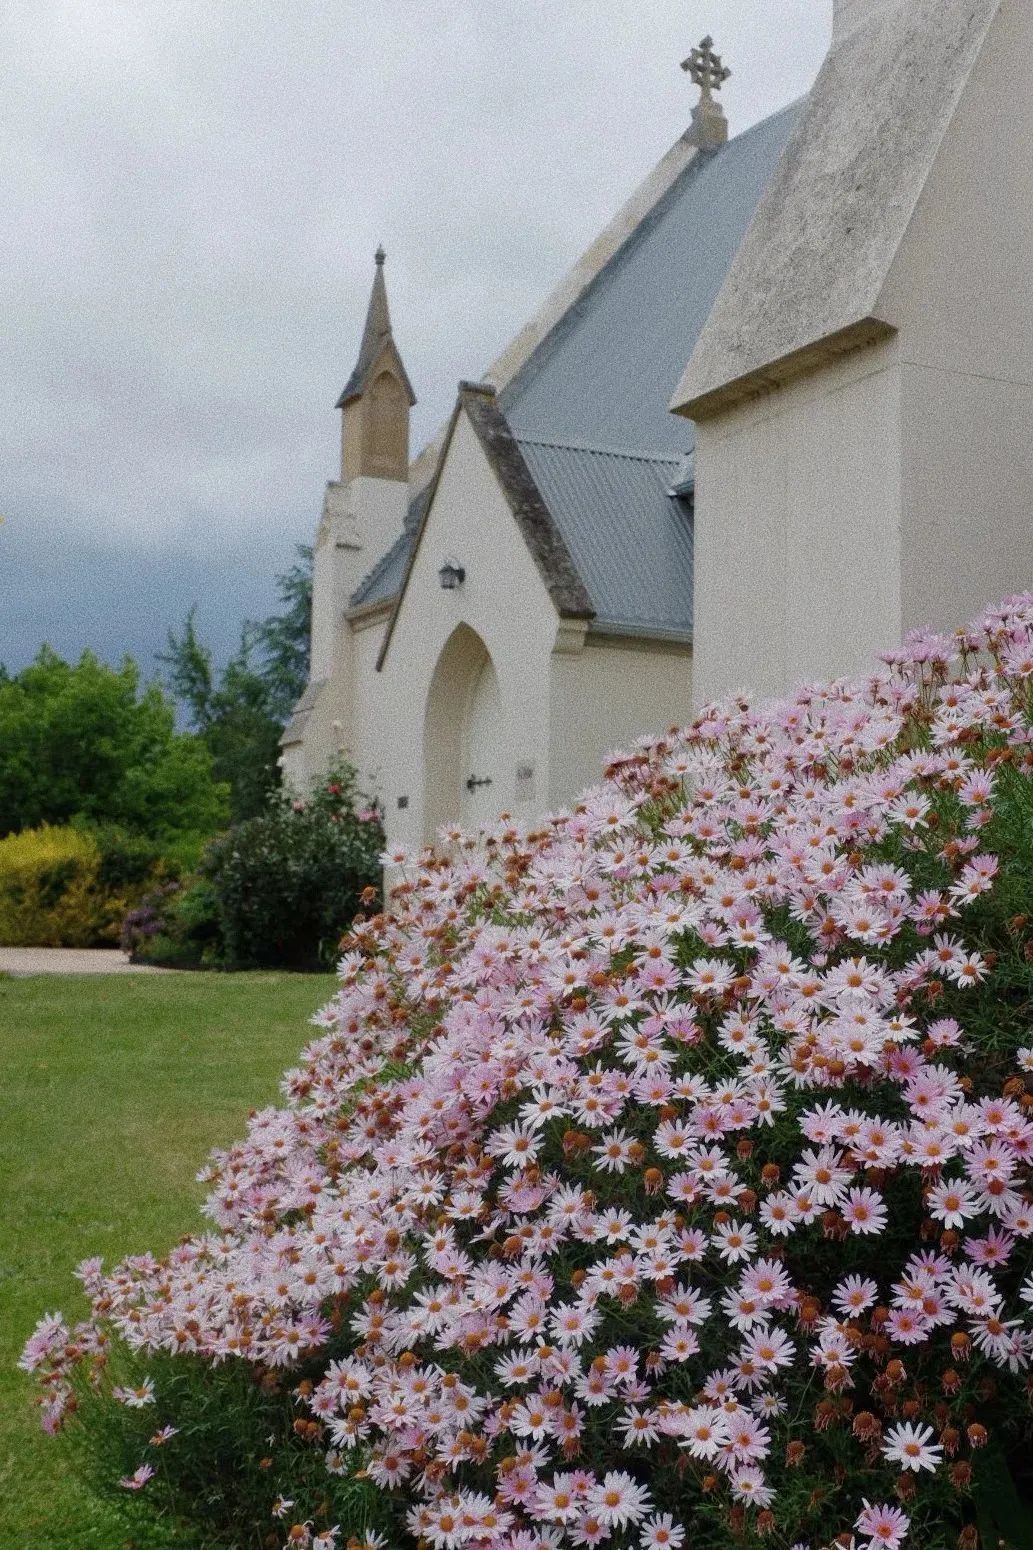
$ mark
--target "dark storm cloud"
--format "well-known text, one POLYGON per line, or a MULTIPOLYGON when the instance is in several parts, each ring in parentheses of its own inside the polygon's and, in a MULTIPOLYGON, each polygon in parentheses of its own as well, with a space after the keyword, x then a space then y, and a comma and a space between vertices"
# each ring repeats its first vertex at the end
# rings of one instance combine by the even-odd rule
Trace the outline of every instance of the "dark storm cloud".
POLYGON ((396 334, 419 396, 415 439, 424 441, 448 412, 457 378, 480 373, 687 122, 694 94, 677 63, 709 29, 736 72, 725 93, 734 131, 807 90, 827 44, 831 0, 357 0, 6 0, 0 11, 0 295, 4 314, 0 363, 0 561, 13 528, 24 544, 200 550, 260 551, 310 535, 337 445, 332 405, 354 361, 376 243, 385 242, 396 334))

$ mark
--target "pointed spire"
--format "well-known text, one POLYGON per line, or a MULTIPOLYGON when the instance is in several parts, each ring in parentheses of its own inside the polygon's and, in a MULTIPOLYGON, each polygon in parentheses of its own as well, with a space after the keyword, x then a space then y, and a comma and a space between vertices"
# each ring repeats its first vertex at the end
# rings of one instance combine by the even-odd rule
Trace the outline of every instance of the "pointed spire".
POLYGON ((409 394, 411 403, 415 403, 415 397, 394 343, 384 273, 386 254, 383 246, 379 246, 375 255, 375 273, 363 336, 356 365, 336 405, 340 410, 366 390, 371 371, 383 352, 385 345, 390 345, 409 394))

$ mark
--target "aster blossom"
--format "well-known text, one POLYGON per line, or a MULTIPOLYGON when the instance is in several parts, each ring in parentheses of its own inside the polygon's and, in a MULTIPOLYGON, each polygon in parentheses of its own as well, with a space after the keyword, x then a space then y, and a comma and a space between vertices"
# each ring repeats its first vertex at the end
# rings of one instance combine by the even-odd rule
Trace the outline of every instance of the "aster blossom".
MULTIPOLYGON (((1033 1083, 1029 1036, 973 1053, 969 1010, 993 986, 1002 952, 1017 984, 1030 957, 1019 910, 987 946, 976 929, 1001 888, 1007 860, 994 850, 1018 784, 1033 779, 1027 656, 1033 641, 1033 597, 1013 599, 951 643, 919 635, 864 682, 811 686, 766 707, 735 700, 706 708, 694 725, 614 756, 600 785, 532 830, 504 821, 481 837, 450 831, 434 853, 390 858, 404 872, 389 913, 356 925, 340 965, 339 987, 282 1096, 206 1166, 208 1229, 163 1255, 81 1267, 92 1315, 75 1328, 49 1315, 28 1344, 22 1364, 40 1377, 44 1423, 54 1429, 74 1413, 78 1377, 103 1385, 112 1339, 140 1360, 187 1357, 217 1373, 239 1364, 290 1407, 297 1429, 326 1461, 331 1524, 299 1490, 269 1491, 288 1543, 347 1538, 333 1483, 372 1481, 390 1518, 389 1542, 487 1550, 566 1550, 569 1545, 690 1545, 696 1518, 717 1538, 778 1531, 783 1542, 935 1545, 947 1492, 965 1522, 964 1471, 981 1469, 981 1394, 1021 1392, 1033 1363, 1033 1083), (819 1530, 787 1516, 835 1475, 845 1454, 877 1505, 846 1483, 819 1530), (906 1476, 908 1511, 883 1505, 906 1476), (792 1470, 811 1490, 782 1490, 792 1470)), ((121 1413, 164 1428, 163 1477, 188 1437, 145 1368, 115 1393, 121 1413)))

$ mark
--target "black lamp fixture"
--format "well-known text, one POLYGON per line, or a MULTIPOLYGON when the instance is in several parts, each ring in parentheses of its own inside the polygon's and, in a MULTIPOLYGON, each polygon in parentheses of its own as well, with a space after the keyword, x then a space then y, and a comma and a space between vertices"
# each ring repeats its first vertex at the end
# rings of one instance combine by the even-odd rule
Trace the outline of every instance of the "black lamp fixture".
POLYGON ((463 584, 466 574, 465 569, 454 558, 446 557, 439 570, 439 580, 442 590, 453 591, 463 584))

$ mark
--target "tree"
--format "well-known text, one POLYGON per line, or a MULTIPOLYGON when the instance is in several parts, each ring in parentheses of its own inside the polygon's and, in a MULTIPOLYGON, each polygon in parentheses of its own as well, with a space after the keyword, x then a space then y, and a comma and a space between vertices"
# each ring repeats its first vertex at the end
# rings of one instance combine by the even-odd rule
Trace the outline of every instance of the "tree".
POLYGON ((276 578, 281 611, 255 626, 255 644, 263 659, 262 673, 270 694, 270 708, 283 726, 289 718, 308 681, 312 608, 312 587, 313 551, 311 546, 298 544, 295 548, 296 559, 291 568, 276 578))
POLYGON ((209 750, 217 778, 229 786, 232 821, 239 822, 258 814, 278 780, 279 739, 284 725, 307 682, 312 585, 312 548, 298 545, 296 563, 276 580, 283 611, 261 622, 245 621, 238 651, 219 675, 214 666, 211 651, 197 636, 194 608, 188 614, 181 633, 169 632, 167 651, 158 657, 166 669, 167 686, 186 711, 192 725, 209 750))
POLYGON ((45 645, 29 668, 0 678, 0 835, 46 823, 61 824, 76 820, 115 826, 166 844, 209 837, 223 825, 228 813, 227 792, 214 775, 210 752, 198 737, 176 730, 174 710, 158 684, 141 687, 138 666, 128 657, 117 670, 102 663, 88 651, 72 666, 45 645))

